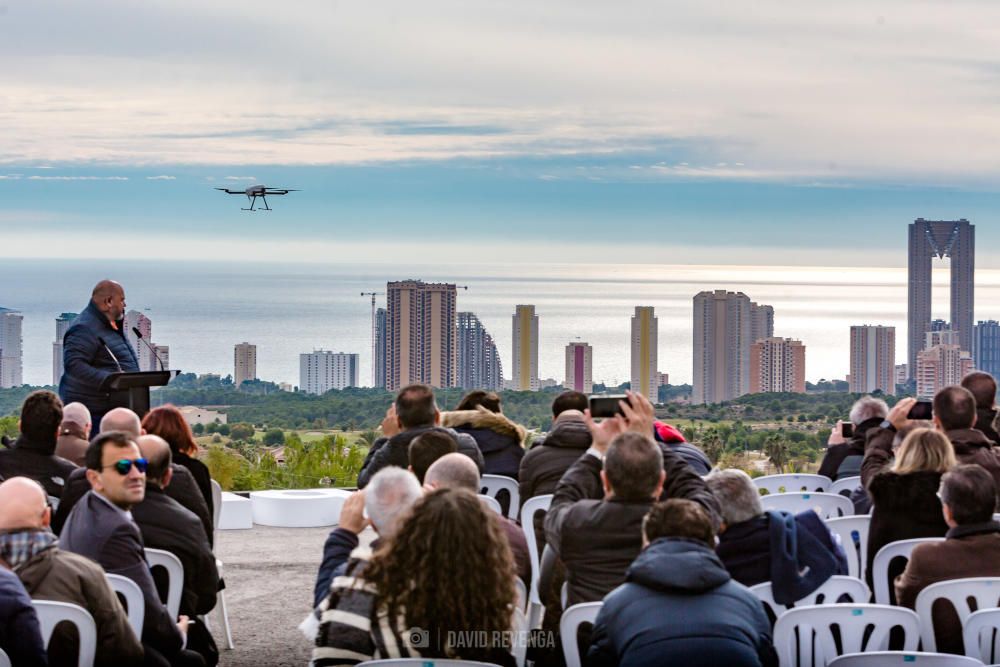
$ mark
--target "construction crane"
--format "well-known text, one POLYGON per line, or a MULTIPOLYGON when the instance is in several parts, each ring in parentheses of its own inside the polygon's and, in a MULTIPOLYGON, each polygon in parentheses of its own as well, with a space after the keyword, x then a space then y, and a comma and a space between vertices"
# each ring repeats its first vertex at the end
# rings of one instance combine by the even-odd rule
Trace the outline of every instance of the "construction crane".
POLYGON ((362 292, 361 296, 371 296, 371 345, 372 355, 371 359, 372 371, 372 386, 374 387, 377 379, 376 374, 376 363, 377 359, 376 352, 376 297, 385 293, 380 292, 362 292))

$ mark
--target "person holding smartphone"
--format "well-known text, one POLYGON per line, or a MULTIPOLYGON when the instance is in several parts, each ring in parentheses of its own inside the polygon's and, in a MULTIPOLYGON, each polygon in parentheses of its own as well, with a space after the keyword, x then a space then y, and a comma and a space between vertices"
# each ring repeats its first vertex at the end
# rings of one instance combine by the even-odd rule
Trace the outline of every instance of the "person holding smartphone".
POLYGON ((843 478, 860 475, 861 466, 864 456, 866 436, 871 429, 878 426, 890 411, 884 400, 870 396, 864 396, 855 402, 849 413, 849 422, 839 421, 832 431, 828 442, 829 447, 819 469, 819 474, 824 475, 835 481, 843 478))

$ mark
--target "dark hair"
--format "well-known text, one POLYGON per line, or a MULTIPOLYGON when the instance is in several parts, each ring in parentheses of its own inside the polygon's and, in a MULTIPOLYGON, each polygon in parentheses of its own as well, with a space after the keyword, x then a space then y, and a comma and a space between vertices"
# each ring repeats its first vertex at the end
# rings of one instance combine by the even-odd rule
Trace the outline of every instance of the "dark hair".
POLYGON ((406 429, 430 425, 434 423, 437 408, 432 388, 423 384, 411 384, 400 390, 395 400, 396 414, 402 426, 406 429))
POLYGON ((984 372, 973 372, 962 379, 961 386, 972 393, 976 401, 977 408, 987 410, 993 408, 995 402, 997 391, 997 383, 991 374, 984 372))
POLYGON ((479 405, 494 413, 501 413, 501 398, 494 392, 490 392, 483 390, 473 390, 464 396, 456 408, 456 410, 475 410, 479 405))
POLYGON ((568 410, 574 409, 582 412, 588 409, 589 405, 589 401, 587 396, 580 392, 570 390, 562 392, 553 400, 552 407, 553 417, 557 417, 562 413, 568 410))
POLYGON ((63 415, 62 403, 57 395, 51 391, 39 390, 28 395, 22 406, 20 417, 20 431, 28 439, 35 443, 43 445, 51 445, 53 452, 55 447, 63 415))
POLYGON ((129 434, 119 431, 112 431, 101 433, 92 440, 86 451, 85 458, 86 469, 98 471, 102 470, 103 460, 103 450, 105 446, 109 444, 114 447, 120 447, 137 446, 131 438, 129 434))
POLYGON ((409 463, 419 482, 423 484, 427 470, 436 460, 449 453, 457 452, 458 446, 456 439, 444 429, 431 429, 420 434, 411 441, 408 449, 409 463))
POLYGON ((166 471, 170 468, 172 461, 172 454, 170 448, 162 449, 158 447, 158 452, 151 456, 147 456, 147 468, 146 472, 147 480, 158 483, 162 481, 166 471))
POLYGON ((192 457, 197 455, 199 449, 191 429, 180 410, 173 405, 168 404, 154 409, 145 416, 142 421, 142 427, 147 433, 161 437, 168 443, 173 454, 183 453, 192 457))
POLYGON ((965 464, 956 466, 942 476, 940 491, 942 503, 948 505, 954 520, 960 525, 983 523, 991 520, 996 507, 997 492, 995 482, 991 474, 978 464, 965 464))
POLYGON ((969 428, 973 427, 977 419, 975 398, 969 390, 957 385, 953 385, 944 388, 936 393, 933 399, 933 414, 937 417, 945 431, 969 428))
POLYGON ((710 548, 715 548, 715 534, 711 518, 703 507, 694 501, 683 499, 671 499, 653 505, 643 522, 644 535, 649 542, 665 537, 684 538, 697 541, 710 548))
POLYGON ((660 480, 660 476, 664 469, 662 453, 657 445, 649 438, 637 433, 627 432, 617 436, 609 447, 604 460, 604 470, 608 481, 616 497, 627 501, 650 500, 660 480))

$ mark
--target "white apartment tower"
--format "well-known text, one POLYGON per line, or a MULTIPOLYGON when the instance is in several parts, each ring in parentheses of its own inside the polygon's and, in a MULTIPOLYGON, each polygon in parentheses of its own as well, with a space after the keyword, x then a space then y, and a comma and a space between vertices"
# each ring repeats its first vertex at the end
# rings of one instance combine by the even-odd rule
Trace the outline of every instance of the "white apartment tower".
POLYGON ((124 317, 124 325, 126 338, 136 353, 140 371, 145 371, 158 369, 158 365, 154 358, 150 348, 152 344, 151 331, 151 320, 144 314, 136 310, 128 310, 124 317), (141 333, 145 344, 140 342, 132 328, 137 328, 141 333))
POLYGON ((728 292, 724 290, 703 291, 694 297, 693 348, 693 380, 692 403, 697 404, 715 403, 731 400, 749 392, 750 388, 749 361, 752 329, 751 324, 751 303, 749 297, 741 292, 728 292))
POLYGON ((20 387, 23 383, 22 348, 22 330, 23 316, 21 312, 10 309, 0 307, 0 388, 20 387))
POLYGON ((513 389, 521 391, 529 390, 536 391, 540 388, 538 373, 539 320, 533 305, 518 305, 512 318, 513 366, 512 370, 513 378, 513 389))
POLYGON ((654 308, 649 306, 636 306, 631 322, 631 367, 630 380, 632 391, 644 394, 651 402, 656 403, 658 399, 658 320, 654 314, 654 308))
POLYGON ((592 346, 585 342, 571 342, 565 348, 565 380, 564 385, 566 389, 588 394, 593 392, 592 369, 592 346))
POLYGON ((256 346, 247 342, 243 342, 235 345, 234 350, 234 383, 237 388, 245 381, 257 380, 257 350, 256 346))
POLYGON ((858 325, 850 327, 850 382, 849 391, 853 393, 870 393, 879 390, 887 394, 894 394, 896 381, 895 374, 895 327, 885 326, 858 325))
POLYGON ((53 386, 58 386, 60 382, 63 372, 63 358, 64 354, 63 341, 66 332, 77 316, 77 313, 62 313, 55 319, 56 327, 56 334, 52 349, 53 371, 53 386))
POLYGON ((300 354, 300 390, 312 394, 323 394, 331 390, 359 386, 359 353, 336 353, 320 349, 309 353, 300 354))

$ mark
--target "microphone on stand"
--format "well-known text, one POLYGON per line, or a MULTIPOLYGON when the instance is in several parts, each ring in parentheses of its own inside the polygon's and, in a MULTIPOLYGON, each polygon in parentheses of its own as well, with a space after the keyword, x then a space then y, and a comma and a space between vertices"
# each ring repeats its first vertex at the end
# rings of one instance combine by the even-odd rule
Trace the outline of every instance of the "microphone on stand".
POLYGON ((113 353, 105 341, 102 337, 98 336, 97 339, 101 344, 115 363, 118 368, 118 372, 124 372, 117 357, 113 353))
POLYGON ((142 342, 150 351, 153 357, 160 366, 161 371, 165 370, 163 366, 163 363, 156 351, 144 338, 140 330, 136 327, 132 327, 132 332, 137 336, 138 340, 142 342))

